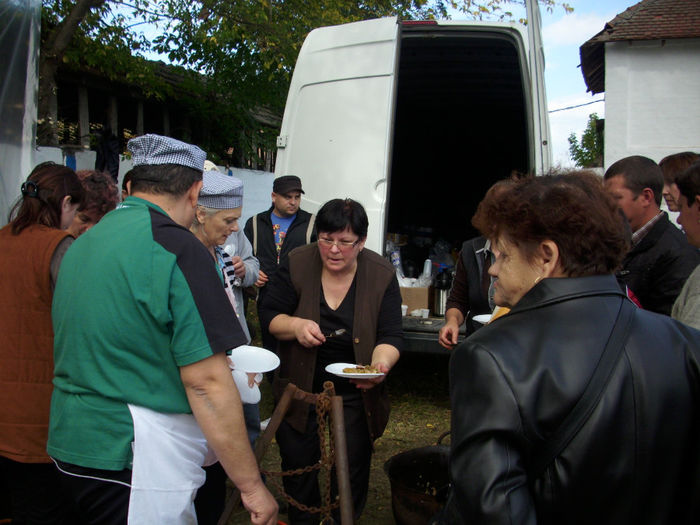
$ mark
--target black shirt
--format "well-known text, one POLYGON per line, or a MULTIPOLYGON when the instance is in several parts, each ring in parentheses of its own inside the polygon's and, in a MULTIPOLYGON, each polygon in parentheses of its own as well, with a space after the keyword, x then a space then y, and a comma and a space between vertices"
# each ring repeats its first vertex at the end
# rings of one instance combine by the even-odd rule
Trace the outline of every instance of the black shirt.
POLYGON ((320 329, 327 337, 326 342, 317 348, 317 356, 313 388, 313 392, 322 392, 324 381, 333 381, 335 388, 336 394, 356 393, 357 389, 348 379, 339 377, 325 371, 325 367, 329 364, 341 362, 346 363, 355 363, 355 359, 352 342, 352 329, 355 300, 355 278, 352 283, 346 295, 336 310, 332 309, 327 303, 321 287, 320 322, 320 329), (345 333, 331 337, 327 336, 338 329, 344 329, 345 333))

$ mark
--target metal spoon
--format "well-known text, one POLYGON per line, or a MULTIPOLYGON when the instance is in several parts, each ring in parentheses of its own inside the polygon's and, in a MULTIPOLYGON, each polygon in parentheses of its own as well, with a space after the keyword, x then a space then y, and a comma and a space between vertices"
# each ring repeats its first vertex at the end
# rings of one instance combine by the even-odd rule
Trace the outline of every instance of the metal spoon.
POLYGON ((327 338, 331 338, 333 337, 342 335, 346 333, 348 331, 345 329, 338 329, 334 331, 327 335, 324 336, 327 338))

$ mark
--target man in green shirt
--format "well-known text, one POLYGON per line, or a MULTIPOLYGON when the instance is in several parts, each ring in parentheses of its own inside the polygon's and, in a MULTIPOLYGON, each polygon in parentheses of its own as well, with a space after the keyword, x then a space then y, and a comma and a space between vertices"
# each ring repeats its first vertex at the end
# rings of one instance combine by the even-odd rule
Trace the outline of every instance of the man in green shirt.
POLYGON ((202 180, 205 154, 200 148, 166 137, 148 134, 128 142, 134 163, 130 198, 75 242, 65 257, 54 294, 55 374, 47 450, 71 488, 87 523, 195 523, 193 497, 205 479, 202 465, 218 458, 232 481, 238 486, 253 523, 276 523, 277 504, 263 484, 246 433, 240 399, 227 364, 225 351, 247 342, 206 248, 189 232, 202 180))

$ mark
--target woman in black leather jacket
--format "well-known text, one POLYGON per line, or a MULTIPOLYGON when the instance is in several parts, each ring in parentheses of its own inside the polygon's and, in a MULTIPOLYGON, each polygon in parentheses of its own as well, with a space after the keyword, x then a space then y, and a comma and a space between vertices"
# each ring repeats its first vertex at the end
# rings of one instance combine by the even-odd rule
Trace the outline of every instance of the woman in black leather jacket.
POLYGON ((456 349, 450 364, 450 386, 452 406, 451 493, 442 517, 442 523, 495 524, 688 524, 700 522, 700 333, 667 317, 632 307, 612 275, 627 249, 625 230, 613 201, 604 192, 599 178, 586 173, 528 179, 481 203, 472 222, 501 252, 489 271, 495 278, 495 304, 512 308, 510 313, 481 328, 456 349), (620 327, 611 344, 606 346, 615 326, 620 327), (574 416, 566 419, 580 400, 574 416))

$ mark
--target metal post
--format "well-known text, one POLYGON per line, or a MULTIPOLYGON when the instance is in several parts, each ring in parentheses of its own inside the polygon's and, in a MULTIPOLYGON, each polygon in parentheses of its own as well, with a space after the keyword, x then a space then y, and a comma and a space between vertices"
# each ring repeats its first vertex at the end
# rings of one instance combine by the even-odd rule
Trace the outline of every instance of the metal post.
POLYGON ((331 399, 331 416, 333 429, 335 454, 336 471, 340 503, 341 525, 351 525, 353 522, 353 508, 350 484, 349 467, 349 462, 347 454, 347 443, 345 431, 344 420, 343 404, 341 396, 333 396, 331 399))

